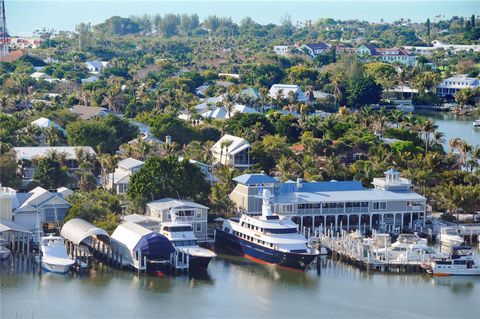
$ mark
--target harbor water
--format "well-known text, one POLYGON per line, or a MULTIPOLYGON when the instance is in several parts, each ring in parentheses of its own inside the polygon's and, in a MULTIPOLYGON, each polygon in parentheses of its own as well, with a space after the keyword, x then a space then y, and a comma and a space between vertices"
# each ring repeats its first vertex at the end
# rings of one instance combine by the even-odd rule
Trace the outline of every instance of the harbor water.
POLYGON ((323 258, 320 276, 312 269, 305 273, 297 272, 267 265, 261 265, 239 257, 221 254, 210 265, 207 272, 195 273, 188 275, 158 277, 116 270, 98 263, 88 274, 77 276, 46 273, 38 274, 30 265, 9 261, 1 262, 0 273, 0 318, 208 318, 395 318, 480 318, 480 277, 431 277, 425 274, 393 274, 365 272, 341 262, 323 258))

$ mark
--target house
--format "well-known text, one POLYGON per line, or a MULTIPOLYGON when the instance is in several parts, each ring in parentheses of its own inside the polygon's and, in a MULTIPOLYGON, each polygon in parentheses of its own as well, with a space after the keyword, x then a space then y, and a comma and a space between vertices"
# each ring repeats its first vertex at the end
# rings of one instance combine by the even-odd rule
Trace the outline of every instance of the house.
POLYGON ((25 51, 24 51, 20 49, 18 50, 10 51, 7 55, 1 56, 0 57, 0 62, 13 62, 26 55, 25 51))
POLYGON ((210 86, 211 85, 205 84, 201 86, 200 86, 195 89, 195 93, 198 97, 203 98, 207 97, 206 96, 206 92, 210 86))
POLYGON ((233 179, 238 183, 230 195, 230 199, 234 202, 239 210, 249 214, 260 214, 262 205, 262 198, 258 195, 265 189, 269 189, 272 195, 270 199, 273 213, 290 217, 302 228, 307 227, 317 228, 322 226, 336 230, 344 229, 348 230, 361 229, 365 231, 373 229, 390 232, 398 232, 412 229, 414 225, 420 223, 424 226, 426 213, 426 198, 412 191, 413 186, 410 180, 401 177, 399 172, 393 169, 385 172, 385 178, 374 178, 373 183, 374 188, 366 188, 358 181, 304 182, 301 178, 296 181, 281 182, 265 174, 244 174, 233 179))
POLYGON ((414 52, 421 55, 428 56, 435 52, 435 51, 442 50, 454 53, 465 52, 480 52, 480 44, 465 45, 451 44, 446 44, 441 42, 437 40, 432 41, 432 46, 405 46, 405 48, 414 52))
MULTIPOLYGON (((195 166, 200 169, 204 176, 207 181, 213 184, 216 180, 216 179, 214 176, 211 172, 211 166, 205 163, 191 159, 190 159, 188 161, 195 166)), ((183 161, 184 159, 185 158, 181 156, 177 159, 180 161, 183 161)))
POLYGON ((252 162, 249 153, 251 146, 245 139, 227 134, 218 141, 212 146, 211 150, 213 157, 213 164, 220 163, 224 165, 232 165, 233 167, 241 170, 251 168, 252 166, 252 162))
POLYGON ((146 216, 159 218, 161 222, 168 222, 172 221, 171 215, 175 213, 177 221, 191 224, 195 235, 199 241, 205 241, 207 238, 207 226, 208 212, 209 208, 200 204, 186 200, 166 198, 146 203, 146 216))
POLYGON ((372 57, 377 58, 381 61, 390 63, 395 62, 401 63, 405 65, 415 66, 417 62, 416 60, 416 56, 409 51, 403 48, 378 48, 374 45, 370 44, 362 45, 356 49, 356 53, 361 57, 366 58, 372 57))
MULTIPOLYGON (((92 156, 96 156, 96 154, 92 147, 88 146, 77 146, 73 147, 67 146, 37 146, 33 147, 15 147, 13 148, 16 154, 17 161, 19 162, 19 170, 22 176, 22 184, 25 188, 32 181, 36 170, 35 163, 35 159, 43 157, 47 155, 51 152, 55 152, 59 154, 64 154, 66 159, 66 165, 71 176, 75 178, 75 173, 78 168, 77 152, 82 149, 92 156)), ((73 184, 71 185, 74 187, 77 185, 73 184)))
POLYGON ((477 78, 469 77, 465 74, 459 74, 461 75, 456 75, 448 78, 444 80, 439 84, 438 84, 436 89, 436 93, 441 96, 454 96, 456 92, 462 89, 469 88, 474 89, 480 87, 480 82, 477 78))
POLYGON ((107 115, 111 112, 106 108, 101 107, 97 107, 78 105, 76 105, 71 108, 70 109, 71 112, 77 114, 81 119, 86 120, 96 117, 102 117, 107 115))
POLYGON ((82 79, 81 78, 81 82, 82 84, 87 83, 92 83, 98 81, 98 77, 96 75, 92 75, 92 76, 82 79))
POLYGON ((313 59, 327 51, 331 46, 326 43, 321 42, 317 43, 303 44, 298 49, 308 54, 313 59))
POLYGON ((200 113, 201 116, 206 119, 208 118, 213 119, 219 120, 223 120, 227 119, 231 117, 237 113, 259 113, 259 112, 252 108, 245 105, 237 104, 235 104, 232 108, 230 114, 228 112, 226 108, 224 107, 214 107, 213 109, 200 113))
POLYGON ((85 66, 88 71, 92 74, 98 74, 104 69, 109 66, 109 62, 103 61, 99 61, 95 60, 93 61, 89 61, 85 62, 85 66))
POLYGON ((245 98, 249 99, 254 102, 259 100, 262 99, 262 96, 260 92, 255 88, 253 87, 249 87, 244 89, 238 94, 237 93, 237 98, 245 98))
POLYGON ((144 166, 144 162, 137 160, 133 158, 128 158, 118 162, 117 167, 113 173, 108 175, 108 180, 106 188, 110 190, 113 189, 118 194, 124 194, 127 192, 130 179, 131 175, 135 174, 138 171, 144 166))
POLYGON ((307 102, 308 98, 303 92, 298 85, 278 84, 274 84, 270 89, 268 94, 271 98, 275 99, 279 98, 288 99, 293 95, 294 96, 296 101, 299 102, 307 102))
POLYGON ((278 45, 273 47, 273 52, 278 55, 286 55, 290 53, 291 46, 287 45, 278 45))
POLYGON ((27 193, 23 193, 19 192, 15 194, 15 198, 13 208, 13 222, 27 230, 33 232, 40 229, 41 230, 43 225, 48 224, 54 224, 63 223, 64 220, 71 206, 71 204, 67 201, 65 199, 61 193, 51 192, 41 187, 37 187, 27 193))
POLYGON ((57 129, 59 131, 65 136, 66 136, 66 131, 56 123, 53 121, 47 118, 42 117, 30 123, 32 126, 36 126, 42 129, 53 128, 57 129))
POLYGON ((45 73, 36 71, 29 76, 37 81, 42 80, 48 81, 52 81, 53 79, 52 77, 45 73))

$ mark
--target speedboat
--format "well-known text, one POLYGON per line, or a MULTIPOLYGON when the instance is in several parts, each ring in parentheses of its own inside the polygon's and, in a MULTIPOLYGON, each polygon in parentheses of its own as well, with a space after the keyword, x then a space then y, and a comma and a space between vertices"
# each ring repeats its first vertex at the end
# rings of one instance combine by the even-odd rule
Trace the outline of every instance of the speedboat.
POLYGON ((304 236, 298 232, 298 227, 290 218, 272 214, 270 202, 271 192, 266 188, 263 192, 262 216, 251 216, 244 214, 239 219, 235 218, 224 220, 221 228, 216 230, 216 243, 219 245, 234 251, 242 255, 246 258, 261 263, 278 265, 287 268, 304 271, 308 268, 318 254, 318 251, 308 246, 308 242, 304 236))
POLYGON ((386 259, 390 261, 397 261, 401 262, 414 261, 421 261, 427 258, 432 258, 441 256, 430 247, 428 245, 428 241, 424 238, 419 237, 416 233, 412 234, 400 234, 395 242, 391 246, 387 246, 377 250, 376 253, 386 259))
POLYGON ((166 222, 161 224, 160 233, 169 239, 176 251, 188 255, 189 261, 189 268, 207 268, 211 260, 217 256, 215 253, 205 248, 200 247, 197 242, 197 239, 194 234, 192 224, 176 222, 174 218, 174 214, 171 214, 173 222, 166 222))
POLYGON ((48 236, 41 237, 40 244, 40 248, 39 246, 41 256, 37 260, 37 262, 40 262, 42 269, 50 272, 64 274, 68 272, 75 262, 75 260, 69 257, 67 253, 64 241, 62 237, 50 235, 48 236))
POLYGON ((437 236, 437 239, 442 243, 440 244, 448 246, 450 247, 462 245, 464 241, 464 238, 460 236, 451 228, 447 227, 443 227, 440 232, 437 236))
POLYGON ((480 276, 480 263, 475 256, 471 247, 467 246, 457 246, 452 248, 452 252, 449 258, 435 259, 428 264, 427 265, 427 272, 435 276, 480 276))

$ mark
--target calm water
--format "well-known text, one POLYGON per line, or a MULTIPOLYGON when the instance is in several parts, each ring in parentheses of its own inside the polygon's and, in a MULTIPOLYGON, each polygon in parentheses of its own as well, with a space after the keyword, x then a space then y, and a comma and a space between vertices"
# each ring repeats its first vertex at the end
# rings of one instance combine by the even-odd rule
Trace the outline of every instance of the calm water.
POLYGON ((32 272, 31 268, 13 271, 5 262, 0 265, 0 318, 150 318, 154 317, 171 318, 379 318, 480 318, 480 278, 434 278, 420 274, 403 275, 362 272, 348 265, 324 259, 320 277, 314 270, 305 274, 257 264, 240 258, 222 255, 212 262, 206 274, 193 276, 164 277, 138 276, 130 272, 113 270, 107 267, 100 266, 88 276, 80 277, 64 276, 46 273, 40 276, 32 272))
POLYGON ((315 21, 323 17, 338 19, 359 19, 373 22, 398 20, 402 18, 409 19, 413 21, 424 21, 429 17, 432 21, 438 16, 449 18, 453 16, 469 16, 474 13, 480 13, 480 1, 417 1, 405 1, 391 0, 369 1, 358 0, 342 1, 323 0, 303 1, 169 1, 121 1, 117 0, 105 1, 85 1, 65 0, 61 1, 27 0, 6 0, 7 16, 7 22, 11 35, 29 35, 35 30, 44 28, 59 30, 73 30, 78 23, 83 22, 98 23, 114 15, 118 15, 126 17, 132 15, 178 13, 197 13, 202 19, 212 14, 229 17, 236 21, 248 16, 260 23, 278 23, 284 14, 289 14, 293 22, 310 20, 315 21))
POLYGON ((474 146, 480 146, 480 129, 474 129, 473 124, 475 117, 458 116, 454 114, 440 113, 431 113, 427 114, 422 114, 434 120, 439 127, 438 130, 444 133, 446 142, 444 145, 445 149, 449 150, 450 148, 448 144, 449 140, 457 137, 462 139, 466 141, 470 144, 474 146))

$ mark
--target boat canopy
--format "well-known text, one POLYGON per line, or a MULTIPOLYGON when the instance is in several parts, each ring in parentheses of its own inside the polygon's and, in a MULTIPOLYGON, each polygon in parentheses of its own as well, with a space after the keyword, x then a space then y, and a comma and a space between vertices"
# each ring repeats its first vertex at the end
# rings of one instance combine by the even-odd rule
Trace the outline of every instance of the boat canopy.
POLYGON ((148 259, 153 260, 163 259, 167 255, 169 255, 175 251, 174 247, 166 237, 160 234, 134 223, 128 222, 124 222, 116 228, 111 237, 115 240, 127 247, 130 251, 134 252, 141 251, 142 255, 147 257, 148 259))
POLYGON ((91 237, 95 237, 104 242, 109 243, 110 241, 110 237, 106 231, 82 219, 78 218, 74 218, 65 223, 61 230, 60 235, 64 238, 78 245, 91 237))
POLYGON ((18 225, 13 222, 6 220, 0 220, 0 233, 8 231, 18 232, 25 233, 31 233, 31 232, 22 227, 18 225))

